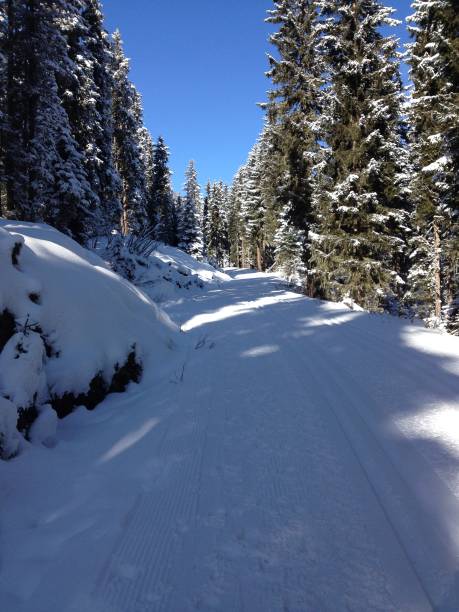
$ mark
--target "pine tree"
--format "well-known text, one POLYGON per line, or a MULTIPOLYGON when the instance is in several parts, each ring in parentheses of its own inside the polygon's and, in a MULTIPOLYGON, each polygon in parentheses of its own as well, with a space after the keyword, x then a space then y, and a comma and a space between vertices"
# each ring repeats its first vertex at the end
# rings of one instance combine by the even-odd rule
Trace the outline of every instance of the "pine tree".
POLYGON ((63 107, 60 95, 60 84, 67 81, 74 67, 61 28, 70 8, 65 0, 49 0, 43 3, 36 0, 20 0, 8 3, 8 31, 7 126, 5 148, 5 170, 7 177, 7 213, 21 219, 44 220, 69 233, 82 242, 90 235, 94 219, 91 190, 84 167, 82 155, 72 133, 68 116, 63 107))
POLYGON ((142 159, 142 154, 139 143, 139 131, 141 127, 139 103, 137 92, 128 77, 129 73, 129 63, 124 54, 120 32, 118 30, 113 36, 113 63, 112 67, 114 84, 113 95, 114 151, 115 165, 120 176, 122 185, 121 196, 122 210, 121 229, 124 234, 137 233, 142 230, 147 222, 146 201, 145 169, 142 159))
POLYGON ((203 203, 202 212, 201 223, 201 227, 203 247, 203 257, 207 259, 208 251, 208 244, 209 222, 209 205, 211 197, 211 184, 208 180, 206 187, 206 191, 203 203))
POLYGON ((174 212, 174 201, 171 184, 171 172, 168 166, 169 152, 163 138, 160 136, 154 147, 152 188, 152 196, 148 213, 148 217, 150 224, 155 225, 155 233, 158 240, 167 244, 173 244, 176 242, 174 212))
POLYGON ((245 235, 245 225, 242 218, 241 210, 246 198, 245 181, 245 167, 240 167, 236 173, 233 180, 229 198, 229 211, 228 230, 229 252, 229 258, 230 264, 240 268, 244 265, 243 258, 243 238, 245 235))
POLYGON ((321 47, 329 81, 323 105, 324 138, 329 148, 316 186, 315 199, 317 219, 314 229, 311 258, 315 271, 319 292, 328 299, 339 300, 349 296, 363 306, 373 310, 392 306, 402 295, 405 260, 405 238, 408 216, 406 181, 406 157, 403 139, 403 127, 400 121, 402 97, 397 39, 381 34, 381 28, 396 23, 390 16, 393 11, 374 0, 320 0, 323 21, 321 47))
POLYGON ((153 191, 154 161, 154 144, 150 133, 146 127, 142 126, 138 133, 138 137, 141 156, 145 178, 146 207, 146 211, 150 210, 152 205, 153 191))
POLYGON ((185 184, 184 189, 185 193, 185 197, 181 208, 179 220, 179 248, 193 256, 198 257, 202 256, 202 238, 200 218, 200 212, 202 208, 200 188, 198 183, 196 170, 194 161, 190 161, 185 174, 185 184))
POLYGON ((265 205, 262 195, 261 188, 261 180, 263 169, 261 146, 259 141, 251 151, 246 165, 245 178, 245 199, 242 205, 242 215, 246 224, 246 230, 250 247, 250 264, 254 267, 261 271, 264 269, 264 229, 265 205))
POLYGON ((209 208, 209 216, 207 236, 207 253, 209 260, 217 266, 221 267, 224 265, 227 246, 227 242, 225 232, 225 222, 224 217, 225 199, 224 184, 220 181, 211 185, 209 200, 208 204, 209 208))
POLYGON ((6 183, 5 160, 5 150, 7 123, 7 97, 8 75, 8 51, 7 47, 8 37, 8 26, 6 6, 6 2, 0 2, 0 216, 6 212, 6 183))
POLYGON ((274 243, 275 247, 275 266, 289 281, 302 282, 306 271, 303 259, 304 255, 304 246, 305 238, 304 231, 297 229, 292 222, 292 206, 288 204, 283 207, 280 219, 280 223, 275 235, 274 243))
POLYGON ((109 37, 103 27, 103 15, 99 0, 84 0, 81 9, 81 30, 82 42, 74 44, 75 62, 78 66, 78 74, 81 85, 78 93, 79 105, 76 127, 72 124, 76 137, 85 157, 85 168, 92 190, 96 194, 98 203, 98 221, 95 229, 96 233, 106 233, 111 229, 119 225, 121 213, 120 193, 121 189, 121 181, 114 164, 113 153, 113 126, 112 101, 113 81, 111 70, 112 60, 109 37))
MULTIPOLYGON (((312 198, 313 169, 320 136, 318 119, 321 105, 321 89, 323 85, 321 57, 317 50, 319 35, 317 4, 316 0, 278 0, 266 21, 279 26, 279 30, 270 37, 270 42, 276 47, 277 57, 269 56, 270 69, 267 74, 275 88, 268 93, 268 103, 262 105, 267 111, 268 124, 264 131, 270 145, 268 156, 265 161, 264 182, 268 190, 262 188, 266 211, 265 220, 267 244, 272 241, 278 216, 287 206, 291 210, 289 217, 293 232, 304 232, 306 236, 313 219, 312 198)), ((310 257, 305 243, 304 259, 310 257)), ((268 252, 264 256, 268 261, 268 252)), ((306 270, 302 262, 301 269, 306 270)))
POLYGON ((414 87, 409 113, 412 127, 411 134, 411 145, 413 169, 411 185, 415 207, 414 217, 415 235, 412 241, 413 252, 412 256, 413 264, 410 274, 410 297, 419 315, 438 323, 444 310, 449 327, 454 330, 459 324, 459 213, 459 114, 457 105, 459 84, 458 40, 459 16, 456 3, 451 0, 416 0, 412 5, 414 13, 409 19, 409 29, 414 42, 409 45, 411 76, 414 87))

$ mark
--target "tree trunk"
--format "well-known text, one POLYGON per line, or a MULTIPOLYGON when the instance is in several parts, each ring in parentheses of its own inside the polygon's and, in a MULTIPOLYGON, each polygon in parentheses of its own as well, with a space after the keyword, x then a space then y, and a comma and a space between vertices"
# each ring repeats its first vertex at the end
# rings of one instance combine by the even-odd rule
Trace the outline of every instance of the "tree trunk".
POLYGON ((257 263, 257 267, 258 271, 263 271, 263 262, 262 249, 259 243, 257 243, 256 252, 257 263))

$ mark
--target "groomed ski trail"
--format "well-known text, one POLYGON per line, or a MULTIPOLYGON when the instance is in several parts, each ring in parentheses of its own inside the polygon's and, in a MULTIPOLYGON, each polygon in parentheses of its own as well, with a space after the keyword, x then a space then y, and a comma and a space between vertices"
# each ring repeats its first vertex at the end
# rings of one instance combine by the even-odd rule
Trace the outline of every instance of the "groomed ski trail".
POLYGON ((459 411, 459 341, 388 317, 371 315, 293 294, 275 276, 246 271, 232 271, 233 280, 196 298, 178 302, 167 310, 189 337, 189 350, 182 366, 163 389, 144 388, 118 400, 124 415, 136 415, 143 440, 124 451, 104 453, 102 478, 111 470, 137 483, 111 519, 118 527, 93 564, 93 574, 75 572, 72 588, 64 572, 71 571, 73 548, 64 546, 58 554, 67 559, 62 568, 57 555, 18 612, 54 612, 388 612, 459 611, 459 509, 458 448, 434 432, 430 439, 424 432, 426 420, 444 410, 459 411), (57 593, 52 597, 45 583, 52 575, 57 593))

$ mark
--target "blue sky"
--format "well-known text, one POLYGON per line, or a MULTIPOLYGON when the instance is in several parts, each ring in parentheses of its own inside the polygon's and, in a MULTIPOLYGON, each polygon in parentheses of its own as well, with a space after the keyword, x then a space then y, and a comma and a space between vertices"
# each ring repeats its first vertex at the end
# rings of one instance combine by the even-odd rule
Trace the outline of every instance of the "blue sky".
MULTIPOLYGON (((119 27, 124 41, 126 54, 131 60, 131 78, 143 96, 146 124, 155 139, 161 134, 170 148, 174 187, 181 189, 185 167, 190 159, 196 160, 199 179, 203 186, 208 179, 230 182, 237 168, 243 163, 261 128, 263 113, 255 104, 264 100, 270 83, 264 74, 267 68, 266 53, 271 49, 267 39, 271 29, 264 21, 266 10, 272 7, 270 0, 167 0, 105 0, 106 27, 111 32, 119 27)), ((409 0, 396 0, 391 4, 399 10, 397 17, 403 19, 409 12, 409 0)), ((401 28, 398 35, 405 35, 401 28)))

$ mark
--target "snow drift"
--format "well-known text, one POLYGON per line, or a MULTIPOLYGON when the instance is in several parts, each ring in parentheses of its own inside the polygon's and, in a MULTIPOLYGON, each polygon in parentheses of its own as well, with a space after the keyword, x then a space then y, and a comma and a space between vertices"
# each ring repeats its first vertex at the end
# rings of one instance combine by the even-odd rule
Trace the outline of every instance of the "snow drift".
MULTIPOLYGON (((13 423, 15 410, 18 416, 18 428, 28 436, 31 424, 37 417, 50 423, 49 402, 62 417, 79 404, 92 408, 111 391, 122 391, 130 381, 138 381, 143 367, 161 369, 171 359, 178 335, 177 327, 143 292, 112 271, 102 259, 51 227, 43 224, 0 221, 0 454, 11 455, 17 452, 18 440, 13 423)), ((43 431, 39 437, 47 439, 43 431)))

